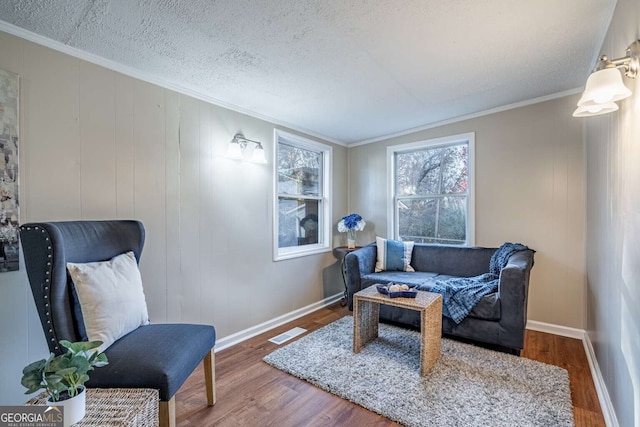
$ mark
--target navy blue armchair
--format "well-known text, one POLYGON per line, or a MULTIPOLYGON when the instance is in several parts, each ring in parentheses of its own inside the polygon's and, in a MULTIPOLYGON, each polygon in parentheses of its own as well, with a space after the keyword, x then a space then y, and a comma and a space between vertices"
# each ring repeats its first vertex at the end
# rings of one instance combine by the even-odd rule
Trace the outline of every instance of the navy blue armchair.
MULTIPOLYGON (((66 266, 67 262, 81 263, 105 261, 125 252, 132 251, 139 262, 145 239, 145 231, 141 222, 129 220, 108 221, 80 221, 29 223, 20 226, 20 234, 27 273, 34 298, 50 351, 56 354, 63 353, 59 340, 78 341, 83 339, 84 326, 81 312, 66 266)), ((149 324, 138 328, 119 339, 105 350, 109 364, 91 372, 91 379, 86 385, 90 388, 151 388, 159 390, 160 404, 160 426, 175 426, 175 394, 194 369, 203 361, 208 406, 215 404, 215 385, 214 348, 216 337, 214 326, 207 325, 183 324, 149 324)))

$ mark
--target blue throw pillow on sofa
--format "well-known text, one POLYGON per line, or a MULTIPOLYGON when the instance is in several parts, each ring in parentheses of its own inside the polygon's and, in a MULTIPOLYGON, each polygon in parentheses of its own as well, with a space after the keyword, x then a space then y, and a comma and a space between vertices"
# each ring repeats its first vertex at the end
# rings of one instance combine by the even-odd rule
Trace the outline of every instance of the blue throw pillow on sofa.
POLYGON ((412 272, 416 271, 410 266, 412 253, 414 242, 407 242, 391 240, 379 237, 376 237, 377 251, 377 261, 375 267, 375 272, 388 271, 401 271, 412 272))

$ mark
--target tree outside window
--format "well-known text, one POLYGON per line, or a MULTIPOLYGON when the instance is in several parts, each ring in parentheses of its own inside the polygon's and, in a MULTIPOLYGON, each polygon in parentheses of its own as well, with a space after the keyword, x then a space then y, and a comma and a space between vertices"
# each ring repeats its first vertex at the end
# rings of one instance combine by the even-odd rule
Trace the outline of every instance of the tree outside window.
POLYGON ((423 243, 436 243, 460 245, 470 244, 473 240, 472 227, 473 222, 472 195, 472 162, 473 138, 466 134, 464 139, 455 137, 393 147, 389 147, 389 153, 392 157, 393 183, 392 193, 394 238, 423 243))

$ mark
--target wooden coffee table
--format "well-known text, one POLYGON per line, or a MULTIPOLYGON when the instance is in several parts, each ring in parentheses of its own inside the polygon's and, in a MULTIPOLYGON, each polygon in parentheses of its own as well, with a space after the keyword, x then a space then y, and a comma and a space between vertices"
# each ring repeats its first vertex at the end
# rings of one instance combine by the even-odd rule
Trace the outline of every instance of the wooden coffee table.
POLYGON ((378 292, 375 284, 354 294, 354 325, 353 348, 354 353, 359 353, 366 344, 378 337, 379 313, 380 304, 384 304, 419 311, 421 316, 420 375, 423 376, 427 374, 440 356, 441 348, 442 313, 442 295, 424 291, 417 291, 417 298, 392 298, 378 292))

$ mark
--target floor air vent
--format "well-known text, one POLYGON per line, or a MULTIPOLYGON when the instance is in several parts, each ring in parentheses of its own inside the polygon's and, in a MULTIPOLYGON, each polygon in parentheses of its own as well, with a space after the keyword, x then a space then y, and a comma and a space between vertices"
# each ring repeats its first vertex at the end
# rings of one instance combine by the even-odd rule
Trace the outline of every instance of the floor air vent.
POLYGON ((289 340, 306 332, 308 330, 301 328, 297 327, 290 330, 270 339, 269 340, 269 341, 279 345, 289 340))

